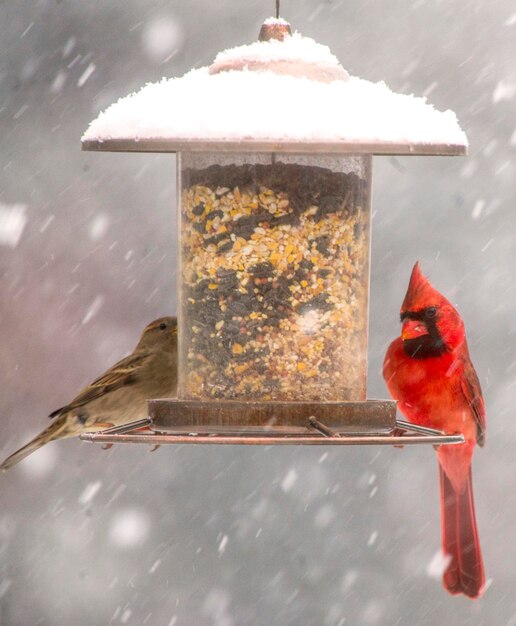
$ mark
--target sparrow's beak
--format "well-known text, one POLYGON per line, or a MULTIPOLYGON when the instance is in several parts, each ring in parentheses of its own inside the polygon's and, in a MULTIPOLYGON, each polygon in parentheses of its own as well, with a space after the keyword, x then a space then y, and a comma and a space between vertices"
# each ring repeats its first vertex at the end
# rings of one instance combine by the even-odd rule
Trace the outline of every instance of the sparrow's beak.
POLYGON ((401 338, 404 341, 417 338, 428 334, 428 330, 426 326, 423 322, 417 320, 405 319, 402 324, 401 338))

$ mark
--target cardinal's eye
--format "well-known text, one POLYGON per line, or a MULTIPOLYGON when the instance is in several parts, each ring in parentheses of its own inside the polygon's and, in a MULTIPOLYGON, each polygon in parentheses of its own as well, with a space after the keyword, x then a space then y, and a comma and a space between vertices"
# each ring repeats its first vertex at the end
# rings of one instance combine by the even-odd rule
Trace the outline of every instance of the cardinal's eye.
POLYGON ((426 309, 425 313, 428 318, 434 318, 437 312, 437 308, 435 307, 430 307, 426 309))
POLYGON ((159 329, 163 331, 164 330, 167 328, 166 323, 160 323, 159 328, 159 329))

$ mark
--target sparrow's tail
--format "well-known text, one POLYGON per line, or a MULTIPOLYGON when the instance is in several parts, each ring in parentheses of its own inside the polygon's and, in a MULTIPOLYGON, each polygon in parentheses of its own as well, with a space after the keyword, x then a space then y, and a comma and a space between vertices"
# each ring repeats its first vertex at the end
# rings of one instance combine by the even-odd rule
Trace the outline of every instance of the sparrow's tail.
POLYGON ((56 439, 64 438, 73 435, 69 428, 67 423, 68 419, 66 415, 63 415, 54 420, 51 424, 32 440, 27 444, 11 455, 0 464, 0 469, 5 471, 47 443, 56 439))
POLYGON ((479 597, 482 593, 485 581, 484 569, 476 522, 473 496, 471 466, 464 487, 459 493, 455 489, 440 464, 442 534, 443 550, 446 557, 450 560, 443 576, 443 583, 446 590, 453 595, 462 594, 474 599, 479 597))

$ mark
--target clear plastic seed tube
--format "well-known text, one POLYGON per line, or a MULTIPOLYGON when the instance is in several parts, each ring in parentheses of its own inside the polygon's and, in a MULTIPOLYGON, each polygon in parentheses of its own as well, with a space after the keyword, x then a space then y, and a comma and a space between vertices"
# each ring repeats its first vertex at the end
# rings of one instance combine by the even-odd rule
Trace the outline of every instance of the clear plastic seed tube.
POLYGON ((366 399, 370 223, 371 156, 348 156, 260 154, 183 153, 179 158, 181 261, 179 398, 204 400, 223 399, 334 401, 366 399))

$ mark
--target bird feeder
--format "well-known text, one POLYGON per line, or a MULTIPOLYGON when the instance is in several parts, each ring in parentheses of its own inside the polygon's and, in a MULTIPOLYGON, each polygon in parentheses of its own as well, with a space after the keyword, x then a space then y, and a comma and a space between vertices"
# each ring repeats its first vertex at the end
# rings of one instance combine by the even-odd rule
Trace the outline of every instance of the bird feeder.
POLYGON ((438 112, 420 98, 392 93, 386 86, 350 77, 327 47, 291 31, 289 24, 278 17, 265 20, 257 42, 221 52, 209 67, 193 70, 181 78, 160 82, 116 103, 94 121, 83 137, 82 150, 177 153, 177 203, 179 218, 179 385, 177 398, 149 400, 149 420, 81 437, 86 440, 103 442, 297 444, 461 443, 462 435, 450 435, 396 421, 396 407, 393 401, 366 399, 370 257, 372 156, 377 155, 461 155, 466 153, 467 140, 452 112, 438 112), (141 425, 150 425, 151 433, 134 432, 141 425))

